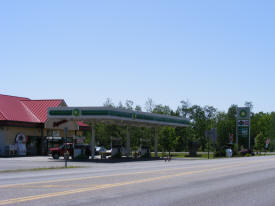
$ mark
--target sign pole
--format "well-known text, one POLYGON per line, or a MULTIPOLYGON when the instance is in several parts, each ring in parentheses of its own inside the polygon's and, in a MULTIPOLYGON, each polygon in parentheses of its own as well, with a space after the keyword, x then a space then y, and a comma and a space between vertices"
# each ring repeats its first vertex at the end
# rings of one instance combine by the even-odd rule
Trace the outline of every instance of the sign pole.
POLYGON ((236 145, 237 153, 239 151, 238 144, 238 119, 236 114, 236 145))
POLYGON ((210 138, 208 134, 208 159, 210 159, 209 154, 210 150, 209 145, 210 138))
POLYGON ((67 150, 67 129, 65 126, 64 130, 65 142, 65 151, 64 155, 65 161, 65 168, 67 168, 67 158, 68 160, 67 155, 68 151, 67 150))
POLYGON ((249 112, 249 151, 251 148, 251 141, 250 128, 251 124, 250 126, 251 122, 251 116, 249 112))
POLYGON ((91 159, 94 159, 95 155, 95 124, 93 121, 92 126, 92 131, 91 146, 91 159))

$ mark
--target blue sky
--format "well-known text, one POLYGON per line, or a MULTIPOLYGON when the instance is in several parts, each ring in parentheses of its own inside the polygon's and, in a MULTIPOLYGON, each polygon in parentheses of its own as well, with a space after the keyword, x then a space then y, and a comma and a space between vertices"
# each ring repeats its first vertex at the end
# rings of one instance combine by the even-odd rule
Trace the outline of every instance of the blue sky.
POLYGON ((0 93, 5 94, 28 97, 33 99, 50 98, 62 98, 71 106, 92 106, 101 105, 108 96, 116 103, 130 99, 142 106, 149 97, 153 99, 155 103, 168 105, 174 109, 179 105, 181 100, 189 100, 192 104, 211 105, 221 110, 227 110, 232 103, 243 107, 244 101, 252 101, 254 105, 254 111, 275 111, 275 39, 275 2, 265 0, 261 1, 245 0, 219 1, 221 0, 171 1, 162 0, 156 1, 145 0, 133 1, 67 1, 10 1, 0 1, 0 66, 1 76, 0 93))

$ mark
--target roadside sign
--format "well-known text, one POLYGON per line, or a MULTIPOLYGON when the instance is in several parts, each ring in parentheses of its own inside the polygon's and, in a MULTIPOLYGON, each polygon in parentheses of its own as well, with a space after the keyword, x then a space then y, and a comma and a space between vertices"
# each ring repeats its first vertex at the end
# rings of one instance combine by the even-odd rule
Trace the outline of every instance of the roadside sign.
POLYGON ((236 138, 237 148, 239 145, 239 143, 246 148, 250 149, 250 122, 250 108, 248 107, 237 107, 236 113, 236 138))
POLYGON ((215 142, 217 138, 217 132, 216 128, 212 128, 212 129, 206 131, 205 134, 206 138, 210 138, 209 139, 211 138, 212 142, 215 142))
POLYGON ((244 119, 248 120, 250 116, 250 108, 248 107, 238 107, 237 110, 237 119, 239 120, 244 119))
POLYGON ((242 126, 247 127, 249 126, 249 120, 238 120, 238 126, 242 126))

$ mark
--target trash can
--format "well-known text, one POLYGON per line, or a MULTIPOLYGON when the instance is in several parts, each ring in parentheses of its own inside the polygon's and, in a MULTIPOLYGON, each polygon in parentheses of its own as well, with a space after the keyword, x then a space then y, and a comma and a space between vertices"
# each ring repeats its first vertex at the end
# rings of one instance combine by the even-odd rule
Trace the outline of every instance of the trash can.
POLYGON ((233 149, 230 148, 226 149, 226 157, 230 157, 228 158, 232 157, 232 150, 233 149))

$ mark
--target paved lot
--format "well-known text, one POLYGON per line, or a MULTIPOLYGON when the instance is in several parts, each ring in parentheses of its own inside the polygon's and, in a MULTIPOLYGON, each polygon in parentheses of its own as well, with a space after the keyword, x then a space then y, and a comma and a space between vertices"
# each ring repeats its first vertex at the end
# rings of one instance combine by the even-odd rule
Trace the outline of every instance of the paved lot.
MULTIPOLYGON (((205 206, 216 205, 274 205, 275 199, 275 156, 266 156, 264 157, 236 158, 228 159, 187 161, 173 160, 169 162, 160 161, 111 163, 74 163, 88 166, 83 168, 60 170, 53 170, 29 172, 1 173, 0 178, 0 205, 57 205, 61 206, 80 205, 144 205, 201 205, 205 206)), ((28 165, 44 163, 51 164, 50 160, 39 157, 31 161, 22 159, 16 160, 1 159, 0 163, 14 161, 20 164, 20 160, 28 165)), ((62 164, 62 162, 55 162, 54 164, 62 164)))

